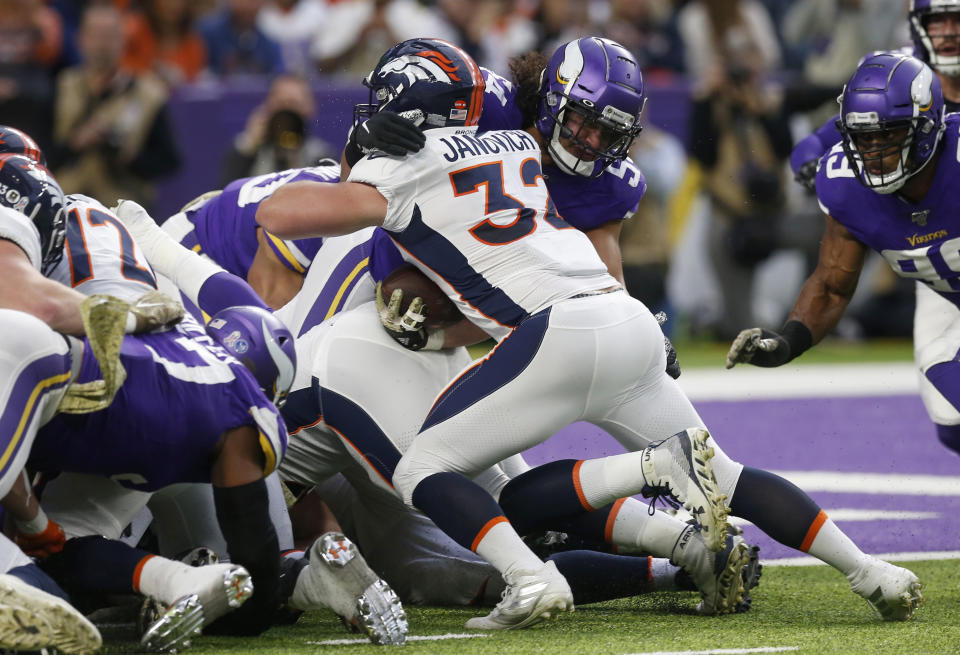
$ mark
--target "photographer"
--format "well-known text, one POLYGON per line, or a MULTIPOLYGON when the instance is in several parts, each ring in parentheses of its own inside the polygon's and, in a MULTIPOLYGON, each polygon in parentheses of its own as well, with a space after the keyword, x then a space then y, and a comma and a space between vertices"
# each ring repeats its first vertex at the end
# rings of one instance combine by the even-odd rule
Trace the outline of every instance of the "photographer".
POLYGON ((315 113, 315 105, 311 88, 304 79, 294 75, 283 75, 274 79, 263 103, 251 112, 244 130, 237 136, 224 164, 223 177, 224 186, 232 180, 288 169, 313 166, 321 159, 335 154, 330 146, 320 139, 309 135, 309 125, 315 113))
POLYGON ((57 79, 54 118, 54 146, 47 152, 49 162, 65 192, 87 194, 110 206, 120 198, 131 199, 148 207, 152 198, 152 183, 155 178, 174 172, 179 166, 180 158, 166 109, 167 93, 165 85, 151 73, 132 74, 121 69, 120 62, 125 46, 122 14, 111 5, 94 5, 83 12, 78 40, 83 64, 63 70, 57 79))
POLYGON ((709 254, 722 295, 723 313, 712 327, 715 337, 726 338, 736 334, 743 320, 752 325, 753 280, 756 267, 777 249, 778 222, 785 204, 783 168, 792 146, 780 88, 767 82, 764 76, 779 63, 779 53, 764 42, 762 25, 766 11, 753 0, 701 0, 688 5, 687 18, 680 21, 681 33, 694 52, 688 51, 688 64, 705 63, 697 73, 690 119, 690 154, 702 168, 704 188, 710 203, 709 254), (705 41, 709 41, 712 51, 707 57, 699 57, 705 41), (704 32, 713 38, 703 39, 704 32), (692 45, 694 37, 701 43, 692 45))

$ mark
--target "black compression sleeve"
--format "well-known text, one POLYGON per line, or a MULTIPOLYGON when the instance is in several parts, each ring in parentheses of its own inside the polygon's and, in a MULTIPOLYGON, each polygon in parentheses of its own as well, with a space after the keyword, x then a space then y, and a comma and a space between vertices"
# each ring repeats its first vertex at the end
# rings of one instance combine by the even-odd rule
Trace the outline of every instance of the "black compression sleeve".
POLYGON ((279 604, 279 548, 277 536, 269 517, 267 488, 263 479, 235 487, 214 487, 213 492, 218 521, 226 542, 231 561, 245 567, 251 575, 254 586, 253 596, 237 610, 228 614, 208 627, 205 632, 239 635, 258 634, 269 627, 279 604))

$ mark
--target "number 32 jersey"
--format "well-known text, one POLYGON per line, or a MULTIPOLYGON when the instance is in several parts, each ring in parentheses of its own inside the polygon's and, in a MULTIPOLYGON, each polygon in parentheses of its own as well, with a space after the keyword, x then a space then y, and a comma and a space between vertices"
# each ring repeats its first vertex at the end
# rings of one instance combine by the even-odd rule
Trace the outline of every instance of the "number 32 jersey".
POLYGON ((349 180, 374 185, 389 202, 383 227, 399 247, 403 257, 433 279, 459 307, 466 317, 497 339, 531 315, 571 296, 617 285, 587 237, 560 218, 547 191, 540 166, 540 149, 528 133, 518 130, 479 133, 473 128, 439 128, 426 131, 427 142, 420 152, 403 158, 376 153, 363 158, 353 167, 349 180))
POLYGON ((840 144, 835 145, 822 159, 816 180, 817 195, 822 209, 848 229, 857 240, 880 253, 895 272, 902 277, 917 279, 960 307, 960 214, 956 211, 960 204, 960 131, 960 114, 949 114, 946 119, 946 128, 932 185, 923 199, 916 203, 911 203, 898 194, 879 194, 861 185, 849 165, 840 144))

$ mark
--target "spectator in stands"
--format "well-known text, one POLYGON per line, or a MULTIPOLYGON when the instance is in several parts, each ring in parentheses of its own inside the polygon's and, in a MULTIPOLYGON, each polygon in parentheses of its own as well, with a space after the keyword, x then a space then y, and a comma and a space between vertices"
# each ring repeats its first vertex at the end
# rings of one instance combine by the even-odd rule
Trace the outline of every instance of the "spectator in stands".
POLYGON ((42 148, 48 148, 50 141, 50 120, 53 92, 52 69, 58 61, 62 48, 62 26, 58 14, 45 6, 42 0, 0 0, 0 114, 4 123, 15 126, 32 135, 42 148))
POLYGON ((722 296, 722 315, 712 329, 716 338, 733 338, 743 324, 753 324, 753 281, 756 267, 777 248, 777 223, 785 201, 783 168, 793 145, 779 89, 763 77, 778 66, 780 59, 774 29, 765 8, 755 0, 694 0, 683 9, 678 19, 694 87, 688 134, 691 154, 704 172, 704 187, 710 203, 708 250, 722 296))
POLYGON ((537 27, 530 17, 515 8, 516 3, 505 0, 437 0, 436 5, 440 17, 457 33, 454 41, 481 65, 494 70, 507 70, 511 58, 530 51, 536 44, 538 33, 537 27))
POLYGON ((221 76, 252 74, 257 75, 276 74, 282 72, 283 64, 279 46, 262 32, 257 25, 257 18, 263 5, 263 0, 227 0, 223 7, 212 12, 200 20, 198 27, 206 45, 208 66, 214 74, 221 76))
POLYGON ((83 60, 83 64, 63 70, 57 79, 54 118, 54 147, 48 151, 48 159, 66 193, 78 192, 88 194, 109 205, 121 198, 132 199, 142 204, 151 200, 153 179, 177 170, 180 159, 166 110, 167 92, 164 83, 151 73, 135 75, 120 69, 120 61, 125 47, 122 15, 113 5, 93 5, 84 11, 79 30, 79 47, 83 60))
POLYGON ((126 49, 122 62, 122 68, 139 73, 152 70, 172 88, 184 82, 193 82, 206 66, 206 50, 203 40, 195 29, 193 5, 186 0, 145 0, 142 4, 142 11, 130 15, 127 20, 127 32, 126 49))
POLYGON ((371 71, 382 53, 394 44, 409 39, 427 35, 452 41, 457 41, 456 33, 439 15, 434 7, 424 5, 415 0, 338 0, 328 4, 327 19, 321 31, 317 33, 312 46, 311 53, 318 69, 325 73, 340 73, 363 76, 371 71))
POLYGON ((637 57, 646 80, 658 73, 680 73, 684 70, 683 49, 672 8, 673 3, 666 0, 610 0, 610 15, 604 26, 605 35, 623 45, 637 57))
POLYGON ((312 90, 304 78, 287 74, 275 78, 270 87, 264 102, 251 112, 244 130, 236 138, 224 165, 224 185, 232 180, 288 169, 315 165, 320 158, 337 155, 333 148, 320 139, 309 134, 309 127, 315 115, 315 105, 312 90))
POLYGON ((325 0, 269 0, 258 14, 257 25, 266 36, 276 42, 280 47, 284 70, 301 75, 308 75, 314 70, 310 50, 315 37, 322 29, 328 18, 327 4, 325 0))
MULTIPOLYGON (((819 84, 841 87, 854 71, 860 58, 871 51, 898 47, 907 43, 906 24, 906 3, 902 0, 796 0, 784 18, 783 33, 785 42, 799 52, 804 63, 804 75, 808 81, 819 84)), ((835 105, 830 110, 835 113, 835 105)))

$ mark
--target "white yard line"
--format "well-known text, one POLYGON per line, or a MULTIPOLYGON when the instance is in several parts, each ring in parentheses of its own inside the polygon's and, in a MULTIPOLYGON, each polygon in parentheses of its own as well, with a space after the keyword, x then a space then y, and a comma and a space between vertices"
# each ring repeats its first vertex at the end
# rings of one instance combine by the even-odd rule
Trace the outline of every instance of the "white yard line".
MULTIPOLYGON (((421 641, 435 641, 451 639, 465 639, 486 637, 491 635, 484 633, 449 633, 441 635, 426 635, 420 636, 412 635, 407 637, 406 642, 421 641)), ((317 641, 307 641, 306 644, 311 645, 357 645, 370 644, 369 640, 365 638, 359 638, 355 639, 341 639, 317 641)))
POLYGON ((895 495, 949 496, 960 496, 960 476, 946 476, 919 474, 875 473, 858 473, 827 471, 772 471, 776 474, 786 478, 807 492, 815 491, 870 494, 895 495))
POLYGON ((793 651, 799 650, 798 646, 775 646, 771 647, 744 648, 732 649, 717 649, 690 651, 658 651, 627 654, 628 655, 735 655, 757 653, 771 653, 793 651))
POLYGON ((887 362, 855 364, 791 364, 771 369, 740 365, 730 370, 723 369, 721 364, 714 368, 686 368, 678 380, 680 386, 694 402, 709 400, 754 400, 784 398, 837 397, 906 395, 919 393, 918 373, 911 362, 887 362))
MULTIPOLYGON (((951 560, 960 559, 960 549, 950 551, 935 551, 901 552, 874 554, 881 560, 902 562, 911 561, 942 560, 951 560)), ((761 559, 762 566, 810 566, 825 565, 825 563, 811 556, 807 556, 772 559, 761 559)))

